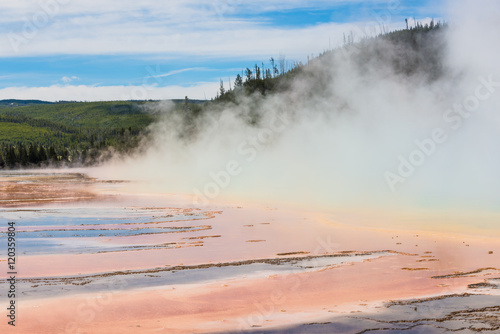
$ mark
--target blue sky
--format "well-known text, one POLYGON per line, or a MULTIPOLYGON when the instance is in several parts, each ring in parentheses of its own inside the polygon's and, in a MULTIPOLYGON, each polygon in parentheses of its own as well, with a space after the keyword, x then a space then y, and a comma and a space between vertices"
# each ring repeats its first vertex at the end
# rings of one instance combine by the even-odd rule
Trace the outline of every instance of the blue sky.
POLYGON ((227 84, 243 69, 263 62, 267 64, 270 58, 286 57, 290 61, 306 61, 307 57, 340 45, 344 34, 353 31, 356 37, 378 34, 382 26, 388 29, 403 28, 405 18, 415 18, 422 21, 446 18, 445 1, 381 0, 362 1, 322 0, 256 1, 222 0, 203 1, 197 0, 142 1, 122 0, 91 0, 81 1, 59 0, 0 1, 0 74, 0 99, 13 98, 56 100, 88 100, 151 99, 182 98, 186 95, 196 98, 214 97, 221 78, 227 84))

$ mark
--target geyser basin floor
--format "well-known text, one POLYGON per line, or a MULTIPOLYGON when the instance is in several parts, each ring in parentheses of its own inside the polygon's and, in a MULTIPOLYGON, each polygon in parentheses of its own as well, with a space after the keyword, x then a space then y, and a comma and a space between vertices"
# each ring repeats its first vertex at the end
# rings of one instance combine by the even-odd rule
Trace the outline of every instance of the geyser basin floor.
MULTIPOLYGON (((0 322, 1 333, 155 333, 261 331, 330 332, 343 328, 347 333, 379 328, 406 329, 414 325, 440 332, 436 325, 439 319, 454 328, 496 325, 488 322, 472 323, 463 305, 471 305, 480 319, 498 318, 500 265, 500 243, 493 237, 450 235, 434 232, 356 227, 349 221, 327 219, 332 215, 272 208, 240 207, 219 204, 209 208, 195 208, 178 196, 140 195, 122 194, 118 183, 107 183, 75 173, 0 173, 2 191, 0 232, 6 231, 8 221, 15 221, 18 233, 17 320, 15 328, 0 322), (62 186, 73 195, 63 197, 56 191, 62 186), (391 300, 399 300, 394 304, 383 304, 391 300), (413 298, 421 298, 417 301, 404 301, 413 298), (42 188, 48 192, 37 193, 42 188)), ((1 307, 5 309, 8 302, 4 269, 0 291, 1 307)), ((6 266, 5 245, 0 264, 6 266)))

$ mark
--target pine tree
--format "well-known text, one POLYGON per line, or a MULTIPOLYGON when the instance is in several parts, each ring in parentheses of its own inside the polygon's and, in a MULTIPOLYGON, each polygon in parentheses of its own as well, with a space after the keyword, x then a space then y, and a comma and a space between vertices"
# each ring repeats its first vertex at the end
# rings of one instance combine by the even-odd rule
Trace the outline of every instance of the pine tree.
POLYGON ((240 74, 237 74, 234 84, 236 88, 242 87, 243 86, 243 82, 242 78, 240 74))
POLYGON ((220 81, 220 87, 219 92, 220 92, 219 94, 221 99, 224 99, 226 91, 225 90, 224 85, 222 79, 220 81))
POLYGON ((39 150, 39 160, 40 162, 44 162, 48 160, 48 157, 46 151, 44 147, 40 145, 39 150))
POLYGON ((261 71, 257 64, 255 64, 255 78, 256 80, 260 80, 261 78, 261 71))
POLYGON ((250 82, 252 79, 252 74, 253 74, 251 70, 248 67, 245 72, 246 78, 246 82, 250 82))
POLYGON ((50 146, 49 150, 48 157, 51 163, 52 162, 56 162, 58 159, 57 154, 55 150, 54 146, 50 146))
POLYGON ((18 159, 20 163, 24 166, 26 166, 28 163, 28 153, 25 147, 22 143, 20 143, 18 149, 18 159))
POLYGON ((69 152, 67 148, 63 148, 61 154, 61 159, 64 161, 69 161, 69 152))
POLYGON ((31 144, 29 148, 28 159, 31 164, 36 164, 40 161, 37 148, 35 144, 31 144))
POLYGON ((15 166, 17 162, 17 158, 15 150, 13 146, 9 145, 9 146, 7 149, 5 160, 6 165, 10 167, 14 167, 15 166))

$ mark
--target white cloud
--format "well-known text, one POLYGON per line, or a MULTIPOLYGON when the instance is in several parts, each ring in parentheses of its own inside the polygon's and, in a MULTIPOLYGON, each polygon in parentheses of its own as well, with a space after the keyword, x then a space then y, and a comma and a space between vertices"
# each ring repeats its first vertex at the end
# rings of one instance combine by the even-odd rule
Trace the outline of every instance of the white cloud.
POLYGON ((69 77, 65 76, 61 78, 61 81, 65 82, 63 83, 68 83, 76 80, 80 80, 80 78, 76 76, 73 76, 69 77))
MULTIPOLYGON (((275 54, 284 54, 290 57, 302 57, 311 52, 321 52, 329 46, 329 37, 333 46, 339 46, 342 42, 343 34, 352 31, 374 35, 380 32, 378 23, 323 24, 309 27, 292 29, 264 27, 235 26, 231 29, 218 29, 203 32, 197 31, 184 31, 182 34, 167 27, 147 27, 139 25, 135 27, 126 22, 107 27, 107 34, 102 34, 102 26, 89 27, 85 34, 78 32, 79 28, 59 26, 31 40, 22 39, 2 41, 13 47, 0 48, 0 56, 14 56, 18 55, 31 56, 53 54, 81 54, 86 55, 115 54, 147 54, 178 55, 187 54, 201 56, 226 57, 264 57, 275 54)), ((404 22, 396 22, 387 28, 403 27, 404 22)))
MULTIPOLYGON (((262 22, 265 12, 301 8, 329 8, 334 10, 336 1, 318 0, 314 1, 294 0, 285 2, 257 0, 250 3, 239 0, 216 0, 209 2, 198 0, 173 0, 166 3, 150 0, 139 1, 123 0, 90 0, 77 2, 65 0, 28 0, 20 4, 0 2, 0 28, 7 33, 0 35, 0 41, 4 47, 0 48, 0 57, 63 54, 188 54, 231 57, 238 56, 266 56, 283 53, 290 57, 303 56, 307 52, 320 52, 327 47, 330 36, 337 46, 341 41, 342 34, 368 25, 379 26, 376 16, 371 23, 327 24, 298 28, 274 27, 262 22)), ((387 22, 401 26, 405 22, 387 22)))
MULTIPOLYGON (((290 0, 286 1, 270 0, 255 0, 251 2, 240 0, 215 0, 211 1, 195 0, 169 0, 168 4, 154 0, 144 0, 140 1, 128 0, 91 0, 81 1, 59 0, 24 0, 22 1, 1 1, 0 7, 4 13, 10 15, 3 15, 0 19, 0 23, 17 19, 11 15, 15 14, 19 17, 30 17, 40 12, 44 12, 56 16, 74 16, 115 13, 120 15, 139 16, 145 13, 152 16, 174 19, 182 21, 189 17, 191 21, 199 17, 192 15, 197 14, 204 17, 227 13, 232 14, 238 13, 257 14, 272 11, 280 11, 293 9, 310 8, 322 9, 331 8, 337 3, 345 3, 345 0, 290 0)), ((349 0, 354 3, 387 3, 387 0, 349 0)))
POLYGON ((99 86, 77 85, 55 85, 44 87, 10 87, 0 89, 0 99, 38 99, 48 101, 58 101, 62 100, 71 101, 101 101, 124 100, 158 100, 183 98, 185 95, 192 99, 203 99, 213 97, 218 90, 219 86, 218 82, 214 83, 200 83, 191 87, 175 86, 158 87, 148 86, 99 86))
POLYGON ((151 78, 158 78, 167 77, 178 74, 190 71, 195 71, 195 70, 199 71, 201 70, 205 70, 205 68, 184 68, 186 69, 182 69, 170 71, 166 73, 155 75, 151 76, 151 78))

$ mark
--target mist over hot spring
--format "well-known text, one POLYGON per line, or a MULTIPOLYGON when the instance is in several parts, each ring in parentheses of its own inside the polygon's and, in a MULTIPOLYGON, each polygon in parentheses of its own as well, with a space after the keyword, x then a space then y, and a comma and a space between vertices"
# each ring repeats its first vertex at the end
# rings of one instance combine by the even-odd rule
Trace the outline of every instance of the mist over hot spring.
POLYGON ((215 107, 189 122, 166 102, 150 107, 146 112, 161 112, 161 120, 150 127, 152 138, 134 156, 120 157, 90 173, 103 177, 142 181, 134 185, 147 191, 192 194, 194 205, 203 205, 219 199, 250 199, 262 202, 283 202, 325 207, 358 206, 444 206, 494 209, 499 203, 497 191, 500 187, 499 117, 500 95, 500 67, 497 57, 500 51, 496 32, 500 30, 500 3, 485 0, 481 5, 470 1, 453 4, 449 27, 429 34, 429 49, 422 53, 387 39, 370 40, 327 54, 312 61, 295 77, 287 90, 269 95, 239 96, 238 104, 230 103, 215 107))

